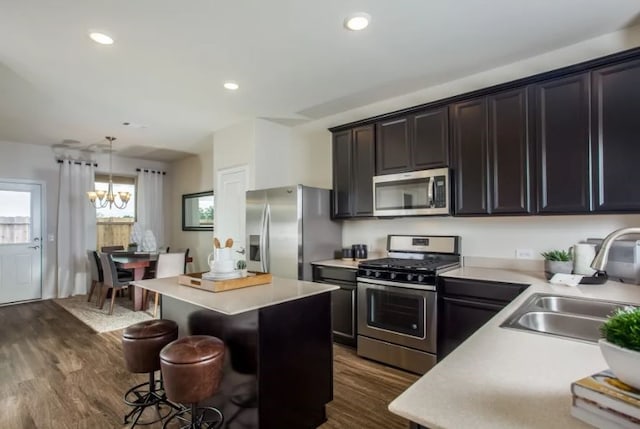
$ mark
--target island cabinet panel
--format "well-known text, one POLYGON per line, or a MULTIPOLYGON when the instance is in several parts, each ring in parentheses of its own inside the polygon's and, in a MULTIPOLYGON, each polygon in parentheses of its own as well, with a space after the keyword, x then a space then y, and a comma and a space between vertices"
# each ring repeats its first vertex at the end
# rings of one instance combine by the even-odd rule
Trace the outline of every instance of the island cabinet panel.
POLYGON ((333 400, 333 365, 331 319, 331 295, 327 292, 232 315, 224 314, 164 295, 161 308, 162 318, 173 320, 178 324, 180 336, 193 335, 210 335, 220 338, 225 344, 225 359, 221 384, 218 393, 208 400, 203 401, 202 405, 216 407, 223 411, 227 428, 240 427, 251 429, 316 428, 326 421, 325 405, 333 400), (238 406, 239 395, 254 396, 254 406, 238 406))
POLYGON ((375 150, 374 125, 369 125, 333 133, 333 199, 332 218, 346 218, 366 216, 373 216, 373 202, 372 179, 375 169, 375 150))
POLYGON ((411 169, 410 149, 409 120, 408 116, 378 123, 376 131, 376 175, 390 174, 408 171, 411 169))
POLYGON ((454 163, 455 215, 480 215, 489 213, 488 198, 488 152, 487 129, 487 102, 485 97, 450 105, 450 113, 452 124, 452 140, 454 163))
POLYGON ((537 84, 533 87, 535 132, 537 159, 537 209, 539 213, 585 213, 591 210, 590 137, 589 105, 590 101, 590 73, 582 73, 577 75, 555 79, 537 84))
POLYGON ((635 60, 596 69, 592 73, 592 149, 594 160, 592 167, 594 180, 593 189, 595 200, 594 208, 596 212, 606 211, 617 212, 640 210, 640 112, 640 60, 635 60))
POLYGON ((504 92, 488 97, 488 116, 489 166, 491 213, 524 214, 531 213, 531 193, 530 170, 531 148, 529 136, 528 99, 526 87, 504 92))
POLYGON ((441 108, 428 110, 411 116, 410 119, 412 133, 411 146, 411 163, 412 169, 418 170, 442 167, 449 165, 449 131, 448 109, 446 106, 441 108))

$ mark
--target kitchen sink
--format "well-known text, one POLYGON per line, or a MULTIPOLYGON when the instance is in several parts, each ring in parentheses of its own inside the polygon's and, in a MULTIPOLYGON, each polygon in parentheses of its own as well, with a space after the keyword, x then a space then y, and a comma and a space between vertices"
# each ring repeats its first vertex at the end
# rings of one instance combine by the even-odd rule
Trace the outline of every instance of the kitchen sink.
POLYGON ((537 333, 563 337, 576 340, 596 343, 601 336, 600 328, 608 316, 618 309, 633 305, 623 303, 564 296, 541 294, 533 294, 513 313, 499 326, 503 327, 522 330, 537 333))
POLYGON ((585 315, 595 317, 605 318, 614 313, 616 309, 625 308, 625 304, 587 299, 577 298, 562 296, 540 296, 534 301, 534 305, 543 309, 555 312, 577 314, 585 315))

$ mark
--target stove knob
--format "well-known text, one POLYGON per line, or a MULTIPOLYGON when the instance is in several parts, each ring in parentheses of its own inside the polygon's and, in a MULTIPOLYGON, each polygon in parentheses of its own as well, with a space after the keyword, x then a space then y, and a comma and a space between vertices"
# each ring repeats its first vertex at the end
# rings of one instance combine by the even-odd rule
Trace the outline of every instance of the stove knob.
POLYGON ((374 276, 377 278, 381 277, 382 273, 380 271, 376 271, 375 273, 374 271, 374 276))
POLYGON ((365 272, 365 276, 367 277, 371 277, 372 273, 372 271, 370 270, 366 270, 365 272))
POLYGON ((412 281, 413 279, 413 274, 407 274, 406 278, 408 282, 409 281, 412 281))
POLYGON ((397 274, 396 276, 396 273, 391 273, 390 275, 390 279, 392 280, 396 278, 397 274))
POLYGON ((424 275, 420 274, 419 276, 418 274, 417 281, 419 282, 423 282, 425 278, 424 275))

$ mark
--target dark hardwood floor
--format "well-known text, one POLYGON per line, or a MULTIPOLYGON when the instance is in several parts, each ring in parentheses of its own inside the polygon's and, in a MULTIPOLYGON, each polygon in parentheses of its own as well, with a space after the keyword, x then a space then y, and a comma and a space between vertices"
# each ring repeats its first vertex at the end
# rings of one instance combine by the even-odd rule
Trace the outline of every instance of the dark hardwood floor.
MULTIPOLYGON (((122 418, 127 409, 122 400, 122 394, 133 385, 145 381, 145 375, 132 375, 125 370, 122 358, 120 340, 121 330, 98 335, 52 301, 39 302, 0 307, 0 429, 87 428, 123 428, 122 418)), ((388 412, 387 406, 389 402, 418 378, 414 375, 358 358, 351 348, 334 346, 334 401, 327 406, 328 421, 320 428, 407 429, 408 422, 388 412)), ((161 428, 161 423, 144 426, 151 429, 161 428)))

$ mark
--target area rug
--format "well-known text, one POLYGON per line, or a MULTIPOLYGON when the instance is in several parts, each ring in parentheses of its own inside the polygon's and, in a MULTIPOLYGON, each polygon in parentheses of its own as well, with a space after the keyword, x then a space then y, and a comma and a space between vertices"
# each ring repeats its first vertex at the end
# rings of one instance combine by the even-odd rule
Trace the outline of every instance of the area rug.
POLYGON ((103 310, 95 307, 95 297, 91 302, 87 302, 87 295, 77 295, 72 297, 61 299, 54 299, 54 302, 66 310, 93 330, 99 333, 112 331, 122 329, 132 324, 142 321, 153 319, 152 315, 143 311, 133 311, 133 302, 127 297, 117 297, 115 301, 114 310, 112 315, 108 314, 110 302, 105 302, 103 310))

